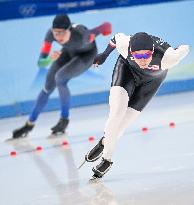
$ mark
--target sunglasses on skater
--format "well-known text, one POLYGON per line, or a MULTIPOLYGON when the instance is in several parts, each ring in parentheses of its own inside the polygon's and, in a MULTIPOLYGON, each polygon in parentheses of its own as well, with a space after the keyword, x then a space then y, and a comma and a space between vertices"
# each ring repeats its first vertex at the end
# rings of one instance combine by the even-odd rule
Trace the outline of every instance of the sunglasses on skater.
POLYGON ((139 59, 143 59, 141 58, 146 59, 147 59, 151 57, 153 53, 153 51, 148 51, 148 52, 140 54, 141 53, 131 52, 131 53, 134 58, 139 59))
POLYGON ((59 31, 54 30, 52 31, 55 36, 64 36, 67 32, 67 30, 63 30, 59 31))

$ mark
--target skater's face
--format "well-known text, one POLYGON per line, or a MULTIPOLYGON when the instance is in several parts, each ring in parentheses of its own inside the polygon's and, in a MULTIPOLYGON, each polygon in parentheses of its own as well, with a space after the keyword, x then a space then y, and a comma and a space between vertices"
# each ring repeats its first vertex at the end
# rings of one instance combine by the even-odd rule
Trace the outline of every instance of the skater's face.
POLYGON ((70 40, 71 34, 71 32, 68 28, 67 30, 63 29, 54 28, 53 30, 52 28, 52 32, 55 39, 59 44, 64 44, 70 40))
POLYGON ((133 56, 135 61, 139 66, 139 67, 143 69, 147 68, 151 61, 152 61, 152 57, 153 51, 147 50, 141 50, 137 51, 131 52, 132 56, 133 56))

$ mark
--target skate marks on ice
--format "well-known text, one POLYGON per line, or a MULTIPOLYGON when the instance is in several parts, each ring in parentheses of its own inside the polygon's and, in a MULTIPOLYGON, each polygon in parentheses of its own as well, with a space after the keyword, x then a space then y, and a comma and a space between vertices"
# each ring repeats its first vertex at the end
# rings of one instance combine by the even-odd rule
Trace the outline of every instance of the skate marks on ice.
MULTIPOLYGON (((51 134, 46 136, 40 137, 34 136, 34 134, 32 133, 28 133, 30 134, 26 137, 19 138, 15 139, 11 138, 5 139, 2 143, 1 141, 0 146, 2 148, 0 151, 0 158, 5 157, 9 157, 9 151, 13 150, 12 149, 10 146, 14 144, 24 143, 28 142, 34 144, 34 146, 42 146, 43 150, 48 151, 46 150, 54 149, 58 147, 63 147, 67 148, 68 146, 79 145, 86 144, 84 145, 90 144, 88 137, 90 135, 86 134, 81 134, 73 135, 69 135, 68 132, 63 133, 65 134, 57 134, 59 135, 51 134), (2 151, 5 150, 7 151, 2 151)), ((23 151, 21 151, 17 154, 24 154, 26 153, 35 151, 36 147, 35 149, 31 149, 23 151)), ((97 135, 98 134, 94 135, 97 136, 97 135)))
POLYGON ((104 204, 111 205, 111 203, 115 205, 119 205, 119 203, 115 202, 116 203, 112 203, 115 199, 109 192, 96 185, 96 184, 89 188, 85 186, 81 186, 79 187, 73 186, 69 188, 67 184, 61 184, 60 186, 56 187, 55 187, 57 191, 59 193, 56 194, 52 192, 51 193, 47 193, 43 196, 40 196, 33 200, 24 202, 20 205, 35 205, 33 204, 40 205, 45 205, 43 204, 50 205, 62 205, 66 204, 71 205, 99 205, 104 204), (70 193, 68 193, 68 189, 69 189, 70 193), (58 194, 60 194, 60 199, 58 195, 58 194))
MULTIPOLYGON (((38 178, 38 182, 33 188, 32 184, 31 187, 32 193, 35 189, 37 194, 31 194, 35 196, 29 199, 26 197, 20 204, 24 205, 37 204, 37 205, 42 204, 64 204, 64 200, 66 203, 71 192, 74 192, 74 190, 78 190, 79 185, 78 174, 77 169, 76 171, 75 161, 73 157, 73 153, 71 147, 64 150, 63 147, 58 147, 54 150, 49 150, 46 155, 42 154, 34 154, 24 155, 25 159, 27 157, 30 162, 29 166, 33 166, 34 172, 38 171, 43 178, 38 178), (46 183, 47 183, 43 186, 42 183, 46 183), (60 168, 59 166, 60 163, 60 168)), ((23 151, 27 148, 33 150, 35 146, 29 141, 23 142, 23 146, 21 143, 14 144, 15 151, 16 149, 19 153, 23 151)), ((33 178, 35 181, 34 177, 33 178)))
MULTIPOLYGON (((78 135, 72 134, 74 135, 69 135, 68 131, 64 133, 58 134, 52 134, 52 133, 45 136, 39 136, 33 137, 34 133, 30 133, 24 137, 23 137, 16 139, 11 138, 13 137, 8 138, 3 141, 0 142, 0 145, 5 143, 5 142, 21 140, 28 138, 32 139, 30 140, 32 141, 36 141, 43 142, 50 139, 52 140, 53 139, 55 140, 56 138, 63 139, 69 138, 73 144, 81 143, 89 141, 87 140, 89 139, 85 138, 89 136, 88 133, 79 133, 78 135)), ((157 130, 160 131, 164 129, 169 127, 169 125, 167 124, 156 125, 154 126, 147 124, 148 128, 149 126, 149 131, 153 131, 157 130)), ((194 119, 184 119, 178 122, 175 122, 176 127, 179 126, 183 126, 194 122, 194 119)), ((136 135, 134 134, 138 134, 142 133, 141 128, 141 127, 138 129, 133 129, 131 126, 131 129, 126 131, 125 135, 128 134, 129 134, 132 136, 136 135)), ((98 137, 94 139, 96 139, 99 140, 103 132, 99 131, 92 134, 98 137)))
MULTIPOLYGON (((194 160, 193 149, 194 145, 193 128, 193 116, 190 122, 185 123, 188 119, 183 112, 180 119, 174 118, 176 125, 176 129, 170 129, 167 124, 160 129, 150 130, 162 124, 150 124, 150 119, 155 122, 155 118, 149 113, 149 119, 144 116, 143 123, 148 122, 149 131, 146 135, 136 128, 131 131, 127 131, 119 143, 117 149, 114 160, 116 166, 110 170, 100 182, 94 183, 89 185, 88 181, 92 173, 91 169, 94 164, 89 164, 78 172, 77 166, 89 149, 89 145, 87 137, 89 133, 76 132, 74 136, 67 136, 70 146, 66 149, 62 146, 55 147, 55 140, 49 140, 44 136, 45 130, 37 134, 38 140, 32 136, 18 141, 18 145, 5 144, 5 142, 1 143, 1 153, 10 153, 5 151, 4 147, 10 148, 22 153, 26 150, 34 150, 38 144, 42 144, 44 151, 47 146, 52 147, 47 149, 40 154, 30 153, 22 154, 14 159, 0 158, 0 181, 2 182, 0 204, 30 205, 34 204, 39 205, 65 205, 99 205, 103 204, 112 205, 173 205, 194 205, 194 160)), ((96 137, 101 135, 99 128, 99 135, 98 132, 93 133, 96 137)), ((157 108, 157 115, 161 120, 161 116, 157 108)), ((169 115, 171 115, 171 109, 169 109, 169 115)), ((164 103, 166 109, 166 103, 164 103)))
MULTIPOLYGON (((38 179, 39 182, 34 188, 31 184, 31 190, 33 193, 35 189, 37 194, 31 194, 34 196, 30 200, 24 197, 18 205, 33 205, 31 204, 41 205, 45 204, 50 205, 64 205, 64 203, 70 205, 77 204, 91 204, 96 205, 106 200, 107 205, 110 198, 107 198, 106 192, 105 188, 101 190, 100 185, 95 185, 91 186, 87 184, 87 178, 80 180, 73 155, 73 151, 70 147, 64 151, 63 147, 59 147, 54 150, 49 150, 49 159, 46 155, 34 154, 24 155, 23 157, 27 157, 28 161, 31 161, 29 165, 30 167, 33 163, 35 166, 33 172, 39 171, 43 179, 38 179), (42 180, 45 181, 50 188, 47 187, 45 190, 41 184, 42 180), (56 153, 59 153, 62 157, 63 163, 59 162, 59 158, 62 158, 56 153), (106 198, 102 199, 102 195, 106 195, 106 198), (55 162, 56 155, 58 163, 55 162), (58 166, 60 163, 60 167, 58 166)), ((23 140, 22 143, 17 143, 12 144, 14 148, 17 152, 22 152, 26 150, 33 150, 34 146, 31 142, 27 140, 23 140)))
POLYGON ((5 143, 14 142, 18 141, 18 142, 23 140, 27 138, 28 138, 28 133, 27 135, 17 138, 10 137, 10 138, 5 139, 4 143, 5 141, 5 143))
POLYGON ((44 195, 39 196, 32 200, 24 202, 20 205, 44 205, 42 204, 51 205, 65 205, 63 204, 72 205, 105 205, 103 204, 110 205, 118 205, 120 204, 118 200, 116 198, 115 194, 111 189, 110 187, 99 181, 94 183, 86 183, 82 181, 78 180, 79 181, 70 182, 70 181, 66 183, 62 182, 61 183, 54 186, 53 189, 56 191, 45 192, 44 195))
MULTIPOLYGON (((25 154, 30 153, 44 151, 48 151, 48 150, 62 147, 65 148, 69 147, 69 144, 63 142, 67 142, 68 138, 67 134, 58 136, 54 137, 54 136, 47 138, 44 139, 40 142, 38 142, 32 138, 29 137, 13 139, 13 138, 6 139, 1 145, 5 150, 13 150, 17 152, 17 155, 25 154), (16 148, 18 149, 15 149, 16 148), (20 149, 21 148, 23 149, 20 149)), ((9 157, 10 155, 11 154, 7 151, 3 151, 5 152, 2 154, 0 152, 0 158, 9 157)))
POLYGON ((50 205, 64 205, 64 201, 68 205, 99 205, 103 204, 112 205, 126 205, 130 204, 137 205, 143 205, 147 204, 152 205, 186 205, 193 205, 194 195, 193 196, 194 187, 194 183, 192 179, 194 175, 192 170, 188 170, 184 173, 175 171, 169 174, 168 172, 151 174, 152 173, 132 173, 134 174, 127 173, 119 175, 113 175, 102 181, 94 181, 86 183, 82 180, 66 183, 62 182, 58 184, 53 187, 55 192, 52 191, 44 193, 44 195, 39 196, 32 200, 21 204, 24 205, 30 205, 34 204, 39 205, 45 204, 50 205), (187 175, 189 177, 184 177, 187 175))
MULTIPOLYGON (((35 141, 40 140, 44 139, 43 138, 43 137, 36 138, 32 138, 32 137, 33 135, 29 133, 24 136, 16 138, 11 137, 4 140, 6 141, 3 142, 6 142, 20 140, 27 138, 31 138, 31 140, 35 141)), ((60 138, 58 139, 63 138, 64 138, 68 136, 68 133, 66 132, 63 133, 55 134, 52 133, 45 137, 45 139, 53 139, 60 138)))

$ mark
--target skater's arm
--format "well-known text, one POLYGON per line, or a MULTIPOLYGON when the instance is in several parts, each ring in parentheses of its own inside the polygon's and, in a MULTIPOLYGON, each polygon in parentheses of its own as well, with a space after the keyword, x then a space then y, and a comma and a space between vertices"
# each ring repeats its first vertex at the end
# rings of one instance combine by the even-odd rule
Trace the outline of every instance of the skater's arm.
POLYGON ((112 32, 112 27, 111 23, 107 22, 104 22, 104 23, 94 28, 89 30, 91 34, 94 34, 95 36, 95 37, 101 34, 104 36, 110 35, 112 32))
POLYGON ((161 64, 162 62, 162 68, 163 70, 172 68, 173 67, 180 63, 180 61, 188 55, 189 51, 189 45, 180 45, 178 48, 174 49, 171 47, 168 48, 164 54, 163 58, 161 64))
POLYGON ((94 60, 93 64, 102 65, 106 60, 109 55, 115 48, 113 47, 109 44, 108 45, 104 51, 105 52, 103 52, 99 54, 98 53, 94 60))
POLYGON ((94 46, 93 42, 94 43, 96 36, 98 36, 100 34, 105 35, 103 36, 111 34, 112 30, 112 25, 110 23, 106 22, 99 26, 92 29, 87 29, 84 25, 78 24, 73 24, 72 27, 76 29, 83 37, 83 41, 82 46, 76 49, 76 53, 81 53, 86 52, 93 48, 94 46))
POLYGON ((157 50, 163 54, 162 62, 161 63, 161 67, 163 70, 172 68, 173 67, 177 65, 182 59, 186 57, 189 52, 189 46, 187 45, 182 45, 175 49, 171 47, 168 43, 164 41, 160 38, 155 36, 152 36, 152 37, 154 41, 154 50, 157 50))
POLYGON ((110 54, 116 47, 116 43, 117 43, 116 39, 118 39, 118 35, 120 34, 115 34, 117 35, 113 36, 109 42, 109 43, 104 51, 96 56, 94 60, 93 64, 101 65, 102 64, 106 61, 107 58, 110 54))
POLYGON ((72 24, 72 28, 81 36, 82 40, 82 44, 76 47, 74 51, 77 55, 78 54, 84 53, 89 51, 94 47, 95 35, 91 33, 89 29, 83 25, 79 24, 72 24))
POLYGON ((51 57, 49 55, 50 52, 52 47, 52 43, 54 40, 54 38, 51 30, 50 28, 46 34, 44 41, 41 48, 41 52, 38 60, 38 66, 41 67, 45 67, 49 65, 52 61, 51 57))
POLYGON ((38 60, 38 65, 41 69, 41 67, 44 68, 42 67, 47 67, 52 61, 49 55, 45 56, 45 55, 40 54, 40 56, 38 60))
POLYGON ((150 36, 153 38, 154 44, 154 50, 156 50, 163 54, 164 54, 169 47, 171 47, 171 45, 166 42, 161 38, 154 36, 150 36))

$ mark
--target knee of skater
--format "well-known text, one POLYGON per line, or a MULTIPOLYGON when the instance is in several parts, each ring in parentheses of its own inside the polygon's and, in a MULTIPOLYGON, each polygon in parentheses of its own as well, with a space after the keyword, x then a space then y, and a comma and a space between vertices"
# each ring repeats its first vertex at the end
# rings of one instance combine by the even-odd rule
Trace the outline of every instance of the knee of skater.
POLYGON ((110 106, 110 115, 114 117, 122 117, 126 114, 128 106, 128 104, 126 103, 121 102, 111 101, 110 106))
POLYGON ((49 95, 53 92, 54 88, 52 87, 53 88, 49 87, 44 87, 42 90, 44 93, 49 95))
POLYGON ((60 86, 65 84, 66 83, 66 79, 64 78, 65 77, 58 74, 56 74, 55 77, 56 86, 60 86))
POLYGON ((126 116, 134 118, 137 118, 141 113, 141 111, 135 109, 130 107, 128 107, 126 114, 126 116))
POLYGON ((112 117, 110 118, 114 118, 118 119, 123 118, 127 110, 127 108, 125 109, 121 108, 117 107, 119 108, 110 109, 110 114, 108 114, 112 117))

